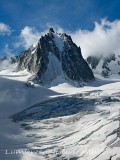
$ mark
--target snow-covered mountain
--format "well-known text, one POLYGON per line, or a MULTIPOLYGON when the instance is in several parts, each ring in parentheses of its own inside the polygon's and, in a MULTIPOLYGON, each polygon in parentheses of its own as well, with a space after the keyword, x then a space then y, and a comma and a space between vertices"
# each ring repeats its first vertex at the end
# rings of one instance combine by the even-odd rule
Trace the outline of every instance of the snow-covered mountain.
POLYGON ((111 54, 110 55, 105 57, 103 56, 98 57, 96 56, 97 57, 93 56, 89 56, 87 59, 87 61, 90 67, 93 71, 95 73, 100 74, 105 77, 109 77, 113 75, 119 75, 120 77, 120 54, 113 54, 115 53, 111 54))
POLYGON ((36 80, 40 82, 42 84, 50 84, 51 82, 59 77, 64 79, 71 80, 75 82, 89 81, 94 79, 94 76, 89 66, 82 56, 80 47, 76 47, 78 46, 72 41, 71 37, 64 33, 63 34, 57 33, 56 34, 52 28, 50 28, 49 32, 40 38, 38 42, 37 42, 33 45, 27 50, 21 53, 18 58, 18 70, 22 70, 26 69, 31 73, 33 74, 32 80, 36 80))

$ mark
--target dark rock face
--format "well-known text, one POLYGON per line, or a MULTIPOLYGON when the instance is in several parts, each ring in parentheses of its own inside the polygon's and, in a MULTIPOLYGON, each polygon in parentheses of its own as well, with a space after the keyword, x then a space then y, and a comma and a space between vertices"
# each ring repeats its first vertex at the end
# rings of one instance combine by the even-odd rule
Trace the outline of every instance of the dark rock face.
POLYGON ((66 35, 65 33, 61 34, 55 33, 53 29, 51 27, 48 33, 44 36, 42 36, 36 44, 32 46, 27 50, 21 53, 18 58, 18 70, 20 70, 27 69, 31 74, 32 72, 35 76, 33 77, 39 79, 42 84, 50 83, 54 80, 59 76, 64 78, 67 79, 79 82, 84 81, 86 82, 94 79, 94 76, 90 68, 87 63, 83 58, 81 53, 81 49, 74 44, 70 36, 66 35))
POLYGON ((87 59, 88 64, 90 65, 91 69, 95 71, 95 69, 96 71, 98 66, 99 70, 101 70, 101 73, 100 74, 105 77, 108 77, 112 74, 118 74, 119 76, 120 70, 120 55, 115 54, 113 53, 106 57, 102 57, 101 55, 101 57, 89 56, 87 59))
POLYGON ((98 64, 99 64, 100 58, 89 56, 87 59, 88 64, 92 66, 90 67, 93 69, 95 69, 98 64))

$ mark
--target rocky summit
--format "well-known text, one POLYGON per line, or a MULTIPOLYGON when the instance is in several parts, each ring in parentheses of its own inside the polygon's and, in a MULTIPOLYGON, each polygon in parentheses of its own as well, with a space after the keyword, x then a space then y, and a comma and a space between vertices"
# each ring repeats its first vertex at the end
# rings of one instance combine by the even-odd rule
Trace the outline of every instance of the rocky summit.
POLYGON ((22 70, 27 69, 30 73, 34 74, 32 78, 35 82, 35 80, 40 83, 44 85, 47 84, 51 84, 51 82, 60 77, 61 78, 72 81, 80 83, 81 82, 87 82, 93 80, 94 78, 92 71, 87 63, 83 58, 81 53, 81 49, 73 42, 70 36, 65 33, 55 33, 53 29, 51 28, 50 28, 48 33, 41 37, 38 42, 37 42, 33 45, 27 50, 21 53, 18 57, 18 70, 22 70))

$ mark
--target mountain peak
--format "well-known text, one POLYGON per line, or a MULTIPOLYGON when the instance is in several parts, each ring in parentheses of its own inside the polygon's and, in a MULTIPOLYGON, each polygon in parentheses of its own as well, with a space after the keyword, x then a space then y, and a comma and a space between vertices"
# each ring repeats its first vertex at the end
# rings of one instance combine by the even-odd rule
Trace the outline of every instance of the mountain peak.
POLYGON ((56 79, 59 77, 65 79, 69 81, 74 81, 80 83, 78 82, 93 80, 94 78, 93 74, 87 63, 83 58, 81 53, 81 49, 74 43, 73 42, 71 37, 65 33, 61 34, 53 32, 55 31, 51 28, 50 27, 49 33, 44 36, 42 36, 37 44, 38 45, 34 45, 26 51, 25 51, 19 55, 18 60, 18 70, 21 70, 26 69, 31 73, 35 75, 34 80, 35 78, 35 81, 37 76, 37 81, 39 80, 42 85, 50 84, 56 79))
POLYGON ((51 32, 54 33, 54 32, 53 28, 50 28, 49 31, 50 34, 51 32))

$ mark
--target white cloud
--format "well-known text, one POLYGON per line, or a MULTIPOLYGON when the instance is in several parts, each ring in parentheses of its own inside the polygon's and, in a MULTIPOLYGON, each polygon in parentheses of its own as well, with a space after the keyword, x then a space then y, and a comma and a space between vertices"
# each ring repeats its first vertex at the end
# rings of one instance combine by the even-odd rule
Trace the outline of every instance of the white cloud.
POLYGON ((14 70, 16 66, 14 64, 13 65, 9 59, 4 59, 6 60, 0 61, 0 70, 6 70, 4 69, 14 70))
POLYGON ((5 59, 1 61, 1 58, 0 61, 0 70, 9 69, 10 70, 14 70, 16 66, 15 65, 11 63, 11 58, 14 58, 16 56, 12 53, 12 49, 10 49, 8 44, 7 43, 2 51, 4 56, 2 57, 6 56, 8 58, 5 58, 5 59))
POLYGON ((38 41, 42 34, 43 36, 45 33, 46 32, 41 32, 37 31, 34 27, 25 26, 21 31, 21 34, 20 34, 18 42, 14 45, 16 45, 16 47, 20 47, 21 46, 25 48, 26 49, 27 49, 37 41, 38 41))
POLYGON ((1 22, 0 23, 0 35, 10 35, 12 31, 11 32, 11 28, 7 25, 1 22))
POLYGON ((120 53, 120 20, 117 20, 112 22, 105 20, 107 19, 102 19, 104 20, 101 20, 101 23, 95 22, 95 26, 93 31, 85 30, 80 30, 82 29, 75 31, 77 32, 71 33, 72 32, 68 33, 72 36, 73 41, 79 46, 81 47, 84 58, 86 58, 90 55, 97 55, 95 56, 101 55, 106 56, 114 52, 115 53, 120 53))
POLYGON ((8 44, 6 44, 3 50, 4 55, 6 55, 8 57, 14 57, 14 54, 12 53, 12 49, 10 49, 8 44))

